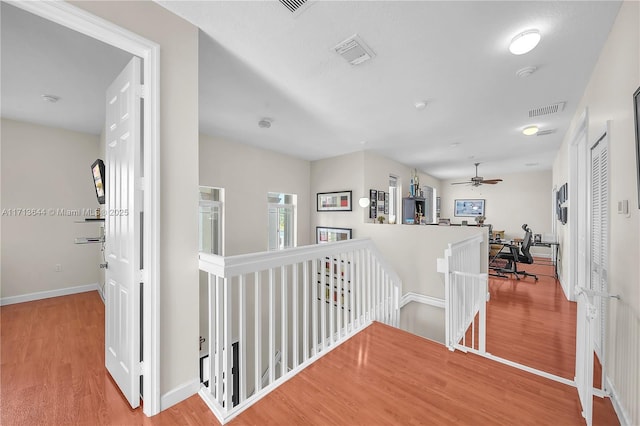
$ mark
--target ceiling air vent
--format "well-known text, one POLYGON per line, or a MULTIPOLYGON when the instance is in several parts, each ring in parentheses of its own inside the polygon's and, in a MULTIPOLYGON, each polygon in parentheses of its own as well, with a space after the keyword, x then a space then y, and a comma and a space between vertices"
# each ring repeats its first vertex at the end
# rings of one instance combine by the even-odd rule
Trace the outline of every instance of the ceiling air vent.
POLYGON ((342 56, 352 65, 358 65, 373 58, 375 55, 371 50, 362 40, 358 35, 354 35, 335 46, 334 49, 338 54, 342 56))
POLYGON ((310 0, 279 0, 279 2, 283 5, 292 13, 300 13, 303 9, 304 11, 305 7, 302 7, 308 5, 309 1, 310 0))
POLYGON ((567 102, 560 102, 557 103, 541 107, 529 110, 529 116, 530 118, 547 115, 555 114, 563 111, 567 102))

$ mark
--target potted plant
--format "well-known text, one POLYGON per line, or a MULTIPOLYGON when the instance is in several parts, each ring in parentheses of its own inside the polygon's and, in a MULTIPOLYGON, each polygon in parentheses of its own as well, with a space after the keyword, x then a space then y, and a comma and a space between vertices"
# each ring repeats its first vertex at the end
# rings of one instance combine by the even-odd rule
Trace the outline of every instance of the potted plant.
POLYGON ((377 220, 380 224, 383 224, 386 218, 383 216, 379 216, 378 215, 377 220))
POLYGON ((476 216, 475 219, 476 223, 477 221, 478 226, 482 226, 483 225, 486 218, 485 216, 476 216))

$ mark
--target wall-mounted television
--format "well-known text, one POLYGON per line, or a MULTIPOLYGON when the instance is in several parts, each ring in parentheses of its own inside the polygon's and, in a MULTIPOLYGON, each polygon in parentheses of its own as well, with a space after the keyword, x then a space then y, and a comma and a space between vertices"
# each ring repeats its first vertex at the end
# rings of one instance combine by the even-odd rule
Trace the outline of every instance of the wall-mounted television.
POLYGON ((485 199, 456 199, 454 202, 454 216, 461 217, 472 217, 485 216, 485 199))
POLYGON ((99 204, 105 204, 105 164, 101 159, 97 159, 91 166, 92 173, 96 194, 99 204))

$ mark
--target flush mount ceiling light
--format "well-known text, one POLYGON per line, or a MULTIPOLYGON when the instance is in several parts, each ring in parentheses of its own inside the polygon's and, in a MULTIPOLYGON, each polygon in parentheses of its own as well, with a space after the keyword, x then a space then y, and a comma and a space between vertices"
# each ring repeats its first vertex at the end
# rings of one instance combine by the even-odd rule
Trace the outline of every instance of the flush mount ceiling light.
POLYGON ((535 126, 529 126, 523 129, 522 133, 527 136, 531 136, 537 134, 539 130, 539 128, 538 127, 534 125, 535 126))
POLYGON ((515 36, 512 40, 509 46, 509 50, 512 54, 517 55, 521 55, 529 52, 535 48, 539 42, 541 38, 540 32, 536 29, 532 29, 523 32, 515 36))
POLYGON ((60 99, 60 97, 55 95, 46 94, 42 94, 44 95, 41 95, 42 99, 47 102, 54 103, 58 102, 60 99))
POLYGON ((258 126, 261 128, 270 128, 271 126, 272 120, 267 118, 263 118, 258 122, 258 126))

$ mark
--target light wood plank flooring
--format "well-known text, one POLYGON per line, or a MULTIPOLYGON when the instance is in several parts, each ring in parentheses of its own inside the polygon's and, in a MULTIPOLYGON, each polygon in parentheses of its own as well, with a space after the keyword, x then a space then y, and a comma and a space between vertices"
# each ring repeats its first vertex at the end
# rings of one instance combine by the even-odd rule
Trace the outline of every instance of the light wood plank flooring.
POLYGON ((536 264, 521 266, 529 272, 539 274, 537 283, 531 276, 520 280, 490 277, 489 283, 490 301, 487 306, 487 351, 497 356, 569 379, 573 381, 575 366, 576 323, 576 303, 567 301, 559 283, 553 276, 553 270, 551 266, 536 264))
MULTIPOLYGON (((331 352, 235 419, 232 424, 314 425, 343 424, 395 425, 414 424, 510 425, 517 424, 553 425, 583 425, 575 389, 469 354, 448 351, 441 345, 393 328, 376 323, 331 352)), ((5 425, 62 424, 161 425, 184 425, 219 424, 197 395, 152 418, 145 418, 141 410, 130 410, 104 369, 104 307, 97 292, 1 307, 0 424, 5 425)), ((595 425, 617 425, 615 415, 596 399, 595 425)))

